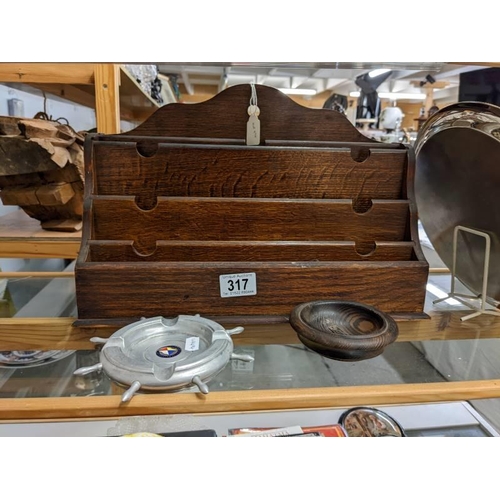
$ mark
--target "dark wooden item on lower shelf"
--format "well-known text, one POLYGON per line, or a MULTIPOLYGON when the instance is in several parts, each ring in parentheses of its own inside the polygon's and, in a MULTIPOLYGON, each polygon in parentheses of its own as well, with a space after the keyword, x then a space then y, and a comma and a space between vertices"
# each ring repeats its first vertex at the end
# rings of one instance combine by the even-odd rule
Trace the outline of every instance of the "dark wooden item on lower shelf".
POLYGON ((290 323, 297 333, 302 343, 311 349, 328 358, 345 361, 357 361, 372 358, 381 354, 386 346, 394 342, 398 335, 398 328, 396 322, 388 315, 372 307, 353 302, 331 301, 315 301, 299 305, 293 309, 290 318, 290 323))
POLYGON ((77 299, 80 324, 110 323, 157 315, 200 314, 207 316, 288 316, 293 308, 303 302, 323 299, 356 300, 405 317, 422 317, 428 268, 419 245, 413 191, 414 161, 412 149, 399 144, 381 144, 363 137, 343 115, 331 110, 302 108, 276 89, 256 85, 261 126, 260 145, 245 146, 251 86, 241 85, 229 88, 207 102, 194 105, 173 104, 162 107, 134 131, 117 135, 89 135, 85 143, 86 183, 83 241, 76 268, 77 299), (253 295, 221 297, 220 275, 255 273, 256 289, 253 295))

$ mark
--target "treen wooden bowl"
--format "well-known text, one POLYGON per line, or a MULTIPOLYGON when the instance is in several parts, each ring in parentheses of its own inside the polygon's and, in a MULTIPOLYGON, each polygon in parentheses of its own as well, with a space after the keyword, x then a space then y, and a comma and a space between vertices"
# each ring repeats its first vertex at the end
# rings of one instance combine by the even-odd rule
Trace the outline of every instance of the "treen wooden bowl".
POLYGON ((395 341, 398 335, 398 326, 392 317, 370 306, 355 302, 331 301, 315 301, 301 304, 293 309, 290 318, 290 323, 297 333, 300 340, 306 347, 328 358, 344 361, 356 361, 372 358, 381 354, 386 346, 395 341))

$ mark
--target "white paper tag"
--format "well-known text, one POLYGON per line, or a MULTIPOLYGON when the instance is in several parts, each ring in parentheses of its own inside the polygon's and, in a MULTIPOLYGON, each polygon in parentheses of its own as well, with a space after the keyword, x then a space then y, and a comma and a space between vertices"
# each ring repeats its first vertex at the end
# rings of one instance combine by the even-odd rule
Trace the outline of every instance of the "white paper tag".
POLYGON ((186 339, 185 348, 186 351, 195 351, 199 350, 199 337, 191 337, 186 339))
POLYGON ((256 273, 243 273, 239 274, 219 275, 220 289, 220 297, 227 297, 248 296, 257 294, 256 273))
POLYGON ((259 145, 260 143, 260 121, 256 114, 250 116, 247 125, 247 133, 246 144, 250 146, 259 145))

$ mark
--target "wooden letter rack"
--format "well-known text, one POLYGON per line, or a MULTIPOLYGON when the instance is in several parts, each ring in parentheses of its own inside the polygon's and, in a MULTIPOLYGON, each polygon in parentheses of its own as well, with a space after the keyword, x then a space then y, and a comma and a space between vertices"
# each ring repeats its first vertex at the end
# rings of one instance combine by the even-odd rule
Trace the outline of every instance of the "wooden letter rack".
POLYGON ((199 313, 207 317, 247 316, 281 316, 285 321, 294 306, 311 300, 330 299, 360 301, 401 317, 422 318, 428 267, 420 248, 413 191, 414 157, 412 148, 399 144, 386 144, 367 139, 343 115, 331 110, 303 108, 276 89, 256 85, 261 133, 259 146, 245 145, 251 87, 239 84, 200 104, 170 104, 156 111, 148 120, 131 132, 117 135, 88 135, 85 146, 86 170, 83 240, 76 268, 77 303, 80 324, 128 322, 143 317, 199 313), (221 297, 220 275, 255 273, 256 295, 221 297))

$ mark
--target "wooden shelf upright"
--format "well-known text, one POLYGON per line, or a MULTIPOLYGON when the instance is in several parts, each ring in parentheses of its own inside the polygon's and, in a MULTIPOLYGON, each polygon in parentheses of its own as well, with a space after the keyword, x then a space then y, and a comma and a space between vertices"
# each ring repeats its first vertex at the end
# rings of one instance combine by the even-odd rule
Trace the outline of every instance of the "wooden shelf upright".
POLYGON ((120 119, 137 122, 141 122, 154 112, 160 105, 144 92, 126 69, 118 64, 64 63, 0 63, 0 83, 18 84, 18 88, 25 91, 30 87, 34 87, 51 94, 88 107, 95 108, 98 133, 120 133, 120 119))

